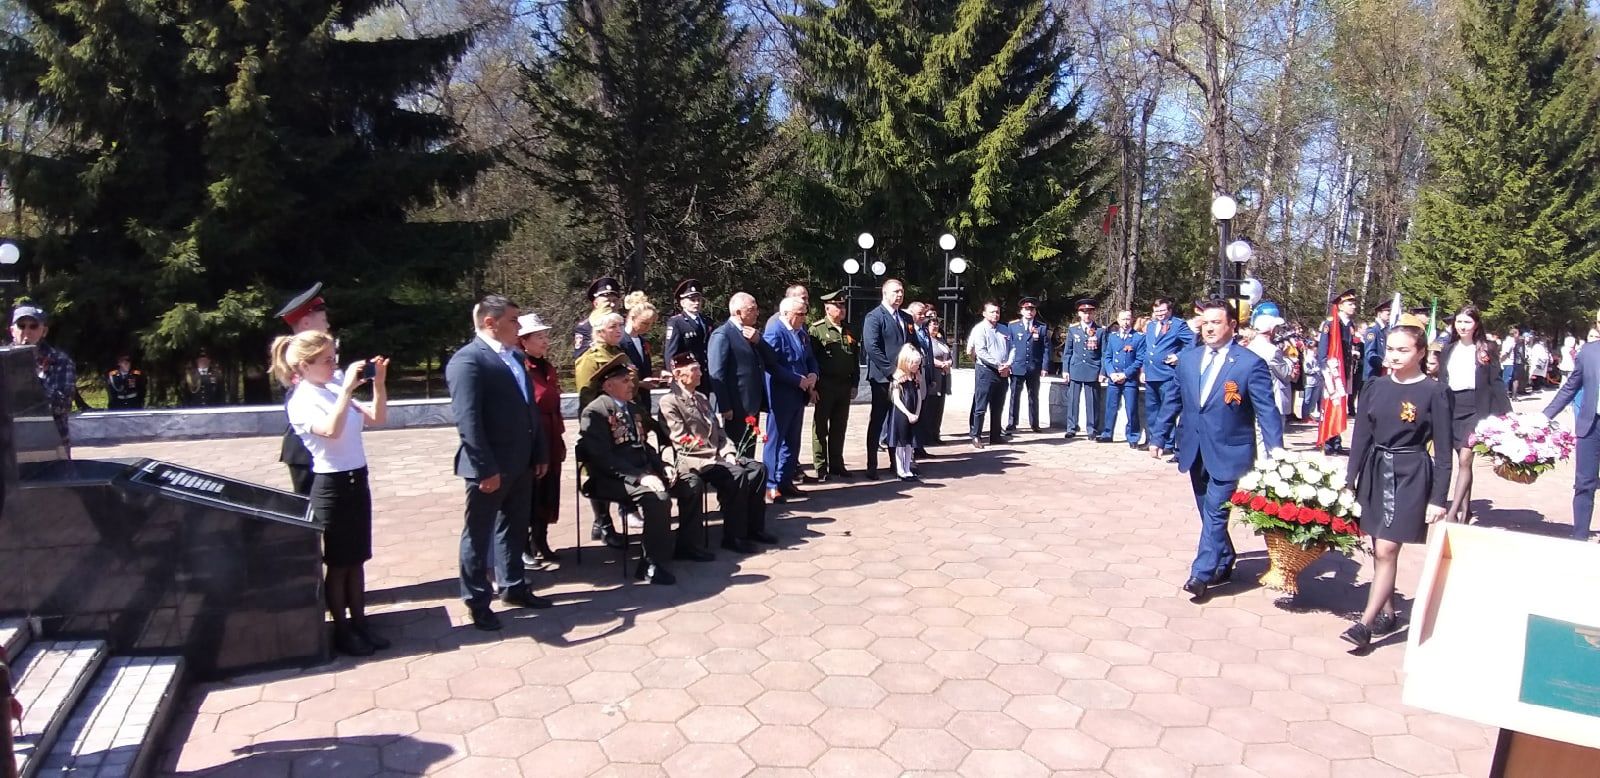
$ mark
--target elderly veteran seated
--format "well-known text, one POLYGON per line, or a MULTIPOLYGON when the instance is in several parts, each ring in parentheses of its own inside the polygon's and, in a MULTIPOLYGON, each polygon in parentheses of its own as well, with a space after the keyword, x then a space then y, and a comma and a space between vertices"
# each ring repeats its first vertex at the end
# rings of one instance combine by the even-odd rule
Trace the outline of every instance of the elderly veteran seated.
POLYGON ((693 539, 703 534, 702 508, 703 482, 679 478, 675 468, 663 462, 658 452, 645 443, 645 422, 634 403, 635 383, 627 356, 621 354, 595 371, 593 379, 598 396, 581 410, 577 452, 591 476, 581 488, 589 497, 636 506, 643 516, 644 555, 634 576, 659 584, 675 583, 669 560, 711 561, 715 555, 697 547, 693 539), (679 529, 674 542, 668 499, 676 497, 679 513, 679 529))
POLYGON ((715 423, 710 398, 698 392, 702 379, 702 368, 693 353, 675 353, 671 366, 674 383, 669 393, 661 399, 660 412, 679 455, 680 478, 694 482, 703 490, 706 484, 716 488, 723 516, 722 547, 741 554, 756 553, 759 549, 751 542, 776 543, 778 539, 765 531, 766 505, 763 492, 767 469, 761 462, 738 455, 720 423, 715 423))

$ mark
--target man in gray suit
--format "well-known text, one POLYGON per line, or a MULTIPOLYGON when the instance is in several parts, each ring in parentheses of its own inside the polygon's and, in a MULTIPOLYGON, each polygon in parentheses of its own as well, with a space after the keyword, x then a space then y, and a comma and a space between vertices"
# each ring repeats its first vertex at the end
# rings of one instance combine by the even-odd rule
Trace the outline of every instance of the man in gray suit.
POLYGON ((533 389, 517 345, 519 307, 501 295, 488 295, 473 308, 476 337, 453 355, 446 368, 446 378, 461 443, 455 458, 455 473, 465 479, 466 509, 460 548, 460 590, 478 630, 498 630, 501 623, 489 606, 494 593, 489 579, 492 562, 502 602, 519 607, 548 608, 550 601, 532 594, 525 581, 522 557, 531 513, 533 484, 548 468, 539 411, 533 403, 533 389))
POLYGON ((1591 342, 1579 350, 1575 362, 1575 367, 1566 378, 1553 400, 1543 412, 1552 420, 1581 393, 1582 397, 1578 404, 1574 432, 1577 438, 1573 505, 1574 523, 1572 538, 1582 541, 1589 539, 1594 503, 1594 494, 1600 483, 1600 425, 1596 418, 1600 397, 1600 347, 1591 342))

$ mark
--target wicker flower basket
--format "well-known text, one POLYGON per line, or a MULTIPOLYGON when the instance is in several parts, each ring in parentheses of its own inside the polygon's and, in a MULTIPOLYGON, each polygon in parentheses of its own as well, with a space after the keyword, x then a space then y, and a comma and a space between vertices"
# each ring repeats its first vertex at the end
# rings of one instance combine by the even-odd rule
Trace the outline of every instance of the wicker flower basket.
POLYGON ((1495 474, 1506 480, 1522 484, 1533 484, 1538 478, 1540 474, 1519 471, 1506 462, 1500 462, 1495 465, 1494 470, 1495 474))
POLYGON ((1268 556, 1270 564, 1268 570, 1259 578, 1259 582, 1263 587, 1293 595, 1298 593, 1297 577, 1305 569, 1325 553, 1326 548, 1318 547, 1312 550, 1306 550, 1290 542, 1284 533, 1277 531, 1268 531, 1263 533, 1266 543, 1268 556))

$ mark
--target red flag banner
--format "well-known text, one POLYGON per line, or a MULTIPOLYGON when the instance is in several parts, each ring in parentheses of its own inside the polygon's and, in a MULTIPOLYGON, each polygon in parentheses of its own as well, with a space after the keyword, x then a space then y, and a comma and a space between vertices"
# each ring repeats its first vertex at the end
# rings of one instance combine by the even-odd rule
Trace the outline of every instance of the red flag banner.
POLYGON ((1346 356, 1344 352, 1344 326, 1338 315, 1336 303, 1330 312, 1328 327, 1329 344, 1323 366, 1325 384, 1322 402, 1322 417, 1319 424, 1317 441, 1319 446, 1325 444, 1329 439, 1341 436, 1347 421, 1347 399, 1348 387, 1345 382, 1346 368, 1346 356))
POLYGON ((1111 233, 1115 220, 1120 208, 1119 204, 1114 202, 1109 205, 1101 225, 1102 235, 1108 235, 1111 233))

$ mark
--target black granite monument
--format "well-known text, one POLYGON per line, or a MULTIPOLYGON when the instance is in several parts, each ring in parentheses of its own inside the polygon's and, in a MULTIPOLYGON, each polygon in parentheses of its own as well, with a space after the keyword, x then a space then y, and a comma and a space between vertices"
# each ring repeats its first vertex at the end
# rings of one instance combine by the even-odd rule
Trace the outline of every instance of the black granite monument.
POLYGON ((309 517, 305 497, 154 460, 67 460, 36 375, 32 347, 0 348, 0 615, 35 618, 47 638, 105 638, 115 653, 182 654, 195 678, 210 679, 265 667, 316 663, 326 658, 328 636, 324 623, 320 555, 321 526, 309 517))

